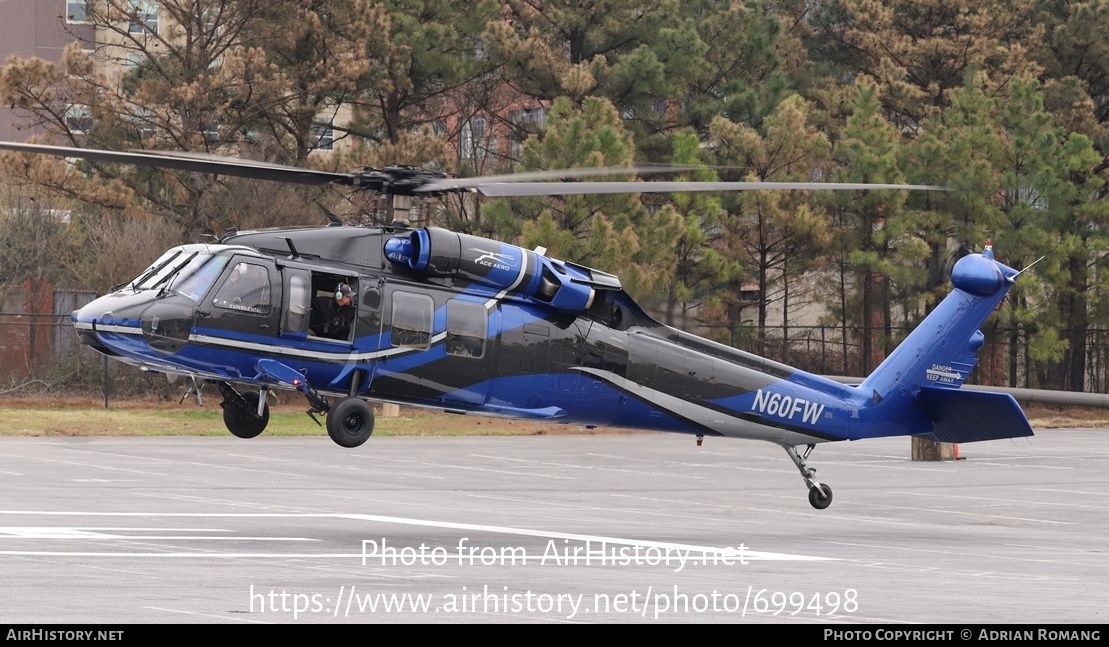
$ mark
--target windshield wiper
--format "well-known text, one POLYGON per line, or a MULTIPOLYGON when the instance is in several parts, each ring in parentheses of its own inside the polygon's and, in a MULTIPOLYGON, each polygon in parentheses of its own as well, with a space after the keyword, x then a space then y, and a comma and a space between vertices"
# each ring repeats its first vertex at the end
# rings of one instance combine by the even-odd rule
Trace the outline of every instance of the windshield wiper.
MULTIPOLYGON (((156 267, 152 267, 146 272, 138 278, 131 282, 130 286, 134 291, 138 292, 138 286, 151 277, 155 275, 171 263, 180 256, 181 252, 179 251, 156 267)), ((111 288, 114 291, 124 284, 119 284, 121 285, 111 288)))
POLYGON ((155 298, 159 298, 164 295, 167 289, 172 282, 172 279, 177 276, 183 268, 187 267, 192 260, 200 253, 198 252, 193 252, 190 256, 185 259, 182 263, 160 280, 149 287, 152 289, 160 285, 162 286, 155 298))

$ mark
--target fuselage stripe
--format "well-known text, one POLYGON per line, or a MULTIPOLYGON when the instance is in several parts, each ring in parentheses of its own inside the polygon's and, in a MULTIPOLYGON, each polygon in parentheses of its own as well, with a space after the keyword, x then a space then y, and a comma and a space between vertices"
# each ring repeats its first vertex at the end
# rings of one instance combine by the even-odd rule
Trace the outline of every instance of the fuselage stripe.
POLYGON ((486 301, 484 305, 487 311, 492 310, 501 299, 518 286, 526 275, 530 257, 525 250, 521 267, 516 278, 510 286, 502 290, 493 297, 486 301))
MULTIPOLYGON (((231 340, 209 335, 195 333, 189 336, 189 341, 208 346, 216 346, 243 349, 301 358, 318 359, 333 361, 368 361, 405 354, 425 352, 428 348, 416 348, 398 347, 367 352, 356 353, 339 351, 333 352, 312 351, 301 349, 290 348, 274 344, 266 344, 236 340, 231 340)), ((441 332, 431 338, 429 346, 445 340, 447 332, 441 332)))

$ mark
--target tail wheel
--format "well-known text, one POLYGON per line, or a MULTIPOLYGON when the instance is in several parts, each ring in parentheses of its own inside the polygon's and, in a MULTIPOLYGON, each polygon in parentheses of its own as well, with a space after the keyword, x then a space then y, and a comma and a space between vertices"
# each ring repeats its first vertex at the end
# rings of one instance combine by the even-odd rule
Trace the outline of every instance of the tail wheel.
POLYGON ((832 489, 826 484, 820 484, 819 488, 813 487, 809 489, 809 502, 815 509, 822 510, 827 508, 832 503, 832 489))
POLYGON ((348 397, 338 401, 328 412, 326 420, 328 433, 332 440, 340 446, 348 448, 358 447, 369 439, 372 433, 374 425, 374 414, 369 404, 357 397, 348 397))
POLYGON ((248 391, 240 394, 246 406, 237 406, 235 402, 226 400, 222 403, 225 426, 235 437, 247 439, 255 437, 262 433, 268 424, 269 414, 268 403, 264 404, 261 418, 257 415, 259 396, 258 392, 248 391))

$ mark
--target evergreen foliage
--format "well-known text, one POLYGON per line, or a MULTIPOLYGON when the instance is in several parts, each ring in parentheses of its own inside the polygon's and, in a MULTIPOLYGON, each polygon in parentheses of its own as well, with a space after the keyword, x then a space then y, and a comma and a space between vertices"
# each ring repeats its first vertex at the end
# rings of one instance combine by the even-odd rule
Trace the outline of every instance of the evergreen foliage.
MULTIPOLYGON (((992 324, 1028 341, 1031 375, 1009 374, 1009 382, 1083 389, 1090 370, 1085 355, 1090 332, 1105 325, 1109 154, 1109 10, 1102 1, 970 0, 667 0, 662 2, 535 0, 464 2, 460 0, 159 0, 156 21, 129 0, 100 0, 88 17, 99 35, 94 53, 72 44, 58 62, 13 57, 0 68, 0 98, 42 142, 112 149, 164 149, 236 155, 272 162, 341 170, 360 164, 419 164, 463 175, 660 162, 695 168, 677 176, 689 180, 803 180, 943 184, 946 194, 893 191, 581 196, 482 201, 456 196, 420 207, 439 224, 549 250, 552 255, 620 274, 632 293, 664 320, 732 343, 746 320, 757 327, 752 350, 769 353, 766 331, 794 323, 798 306, 814 304, 859 347, 861 370, 871 369, 944 292, 953 261, 993 238, 999 259, 1019 269, 1045 258, 1020 281, 992 324)), ((319 223, 318 199, 354 223, 376 220, 380 205, 341 192, 112 165, 6 155, 3 171, 10 205, 0 223, 0 277, 5 285, 47 280, 100 290, 135 273, 168 244, 197 241, 205 232, 248 227, 319 223), (35 219, 45 207, 67 218, 35 219)))

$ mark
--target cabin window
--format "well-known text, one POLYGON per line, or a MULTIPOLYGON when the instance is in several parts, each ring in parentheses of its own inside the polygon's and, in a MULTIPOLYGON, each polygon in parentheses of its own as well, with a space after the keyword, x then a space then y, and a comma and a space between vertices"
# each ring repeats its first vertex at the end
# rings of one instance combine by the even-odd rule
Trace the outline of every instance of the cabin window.
POLYGON ((284 332, 298 333, 307 330, 309 317, 310 297, 308 282, 304 276, 294 274, 288 278, 288 303, 285 313, 284 332))
POLYGON ((234 265, 213 298, 213 305, 218 308, 263 315, 269 314, 271 305, 269 272, 266 267, 255 263, 239 262, 234 265))
POLYGON ((392 307, 392 345, 396 347, 428 348, 430 343, 434 305, 430 296, 401 292, 394 292, 392 307))
POLYGON ((359 313, 359 324, 363 334, 378 334, 381 330, 381 290, 377 287, 370 287, 363 293, 361 301, 361 307, 359 313))
POLYGON ((363 306, 371 310, 378 311, 381 306, 381 294, 379 289, 375 287, 368 288, 363 297, 363 306))
POLYGON ((446 354, 465 357, 480 358, 484 355, 486 335, 487 317, 487 312, 484 306, 475 303, 460 301, 455 299, 447 302, 447 323, 445 344, 446 348, 446 354))

